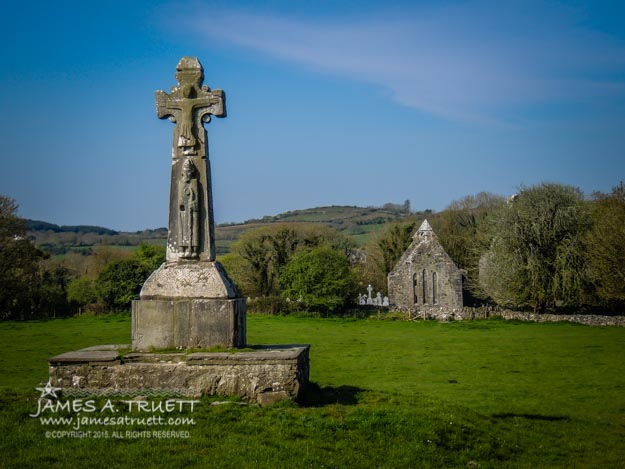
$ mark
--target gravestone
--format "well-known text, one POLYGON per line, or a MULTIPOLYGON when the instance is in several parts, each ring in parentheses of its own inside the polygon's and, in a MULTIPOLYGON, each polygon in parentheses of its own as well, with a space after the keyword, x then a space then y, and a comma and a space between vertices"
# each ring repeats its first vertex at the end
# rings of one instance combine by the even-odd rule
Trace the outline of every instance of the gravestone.
POLYGON ((367 288, 368 294, 366 301, 367 306, 368 305, 372 305, 374 304, 372 296, 373 287, 369 284, 367 288))
POLYGON ((382 299, 381 292, 378 292, 374 301, 374 304, 378 306, 382 306, 383 301, 382 299))
POLYGON ((169 93, 156 91, 156 104, 157 116, 162 119, 168 118, 174 124, 173 135, 168 237, 165 263, 148 278, 141 291, 139 300, 134 301, 132 307, 132 345, 134 350, 207 348, 215 346, 230 347, 244 347, 246 340, 246 300, 237 297, 236 289, 223 268, 215 259, 215 245, 210 163, 208 156, 208 141, 203 124, 210 122, 211 116, 226 117, 225 95, 223 91, 203 85, 204 73, 200 63, 196 57, 183 57, 177 65, 175 77, 178 83, 169 93))

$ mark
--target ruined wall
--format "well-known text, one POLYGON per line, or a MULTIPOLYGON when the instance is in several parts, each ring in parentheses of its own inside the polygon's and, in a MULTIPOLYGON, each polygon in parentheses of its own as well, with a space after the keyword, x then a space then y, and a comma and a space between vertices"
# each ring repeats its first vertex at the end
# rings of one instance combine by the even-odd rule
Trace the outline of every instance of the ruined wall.
POLYGON ((569 322, 592 326, 614 326, 625 327, 625 316, 588 315, 582 314, 538 314, 526 312, 513 311, 490 306, 474 307, 448 308, 425 305, 416 310, 406 311, 408 314, 406 319, 410 320, 421 319, 429 319, 441 321, 460 320, 486 319, 493 317, 501 317, 507 320, 517 320, 537 322, 569 322))

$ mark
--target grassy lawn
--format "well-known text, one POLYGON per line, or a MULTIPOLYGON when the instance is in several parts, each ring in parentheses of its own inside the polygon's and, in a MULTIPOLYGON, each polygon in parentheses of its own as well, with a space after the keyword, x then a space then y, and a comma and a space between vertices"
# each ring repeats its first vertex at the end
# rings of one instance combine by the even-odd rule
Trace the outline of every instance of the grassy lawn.
MULTIPOLYGON (((597 328, 567 324, 540 324, 509 322, 497 320, 449 323, 316 319, 249 315, 248 320, 248 342, 252 344, 311 343, 311 387, 302 406, 286 403, 266 408, 236 405, 209 406, 216 398, 203 398, 194 412, 183 414, 195 419, 187 438, 45 438, 46 427, 28 415, 36 411, 39 392, 33 388, 48 379, 46 358, 61 352, 97 344, 130 342, 130 320, 127 315, 20 323, 0 322, 0 467, 183 467, 549 467, 625 467, 625 328, 597 328)), ((151 430, 147 425, 121 426, 109 430, 151 430)), ((122 408, 120 415, 137 415, 122 408)))

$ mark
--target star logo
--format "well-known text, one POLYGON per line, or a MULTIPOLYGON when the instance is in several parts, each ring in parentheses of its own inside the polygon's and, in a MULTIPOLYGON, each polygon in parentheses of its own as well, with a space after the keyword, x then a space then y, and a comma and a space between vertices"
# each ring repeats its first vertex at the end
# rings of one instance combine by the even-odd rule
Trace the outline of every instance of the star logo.
POLYGON ((57 388, 52 386, 50 380, 49 380, 44 387, 40 387, 34 388, 37 390, 41 392, 41 394, 40 398, 44 398, 48 396, 49 396, 56 399, 57 397, 56 392, 61 390, 61 388, 57 388))

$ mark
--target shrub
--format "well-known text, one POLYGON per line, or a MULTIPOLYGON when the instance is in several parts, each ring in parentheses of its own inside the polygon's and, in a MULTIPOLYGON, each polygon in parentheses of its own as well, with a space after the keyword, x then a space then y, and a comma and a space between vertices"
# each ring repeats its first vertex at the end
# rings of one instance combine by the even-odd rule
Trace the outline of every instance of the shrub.
POLYGON ((137 299, 142 286, 145 281, 151 272, 138 260, 131 259, 113 262, 102 271, 97 280, 96 287, 99 298, 109 307, 115 309, 124 309, 128 307, 132 299, 137 299))
POLYGON ((67 290, 67 300, 82 307, 83 306, 97 302, 97 295, 95 281, 89 277, 85 276, 73 279, 69 282, 67 290))
POLYGON ((311 251, 294 256, 285 267, 280 280, 282 288, 282 297, 295 301, 300 300, 306 308, 317 310, 321 312, 334 313, 345 307, 353 291, 353 279, 348 259, 342 254, 330 248, 320 247, 311 251))

